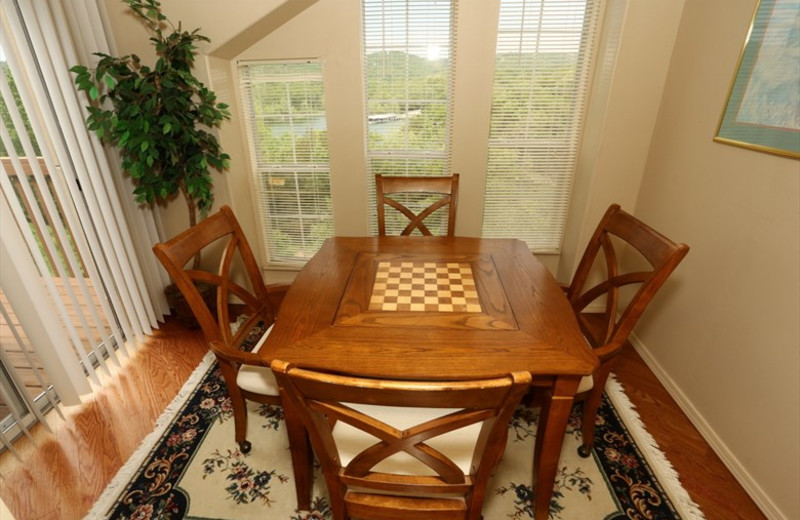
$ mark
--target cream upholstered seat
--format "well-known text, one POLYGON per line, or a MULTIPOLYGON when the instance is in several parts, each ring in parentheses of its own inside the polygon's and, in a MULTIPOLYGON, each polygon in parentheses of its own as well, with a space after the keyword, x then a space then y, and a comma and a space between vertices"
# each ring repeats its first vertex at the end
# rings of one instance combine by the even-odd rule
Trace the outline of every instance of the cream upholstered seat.
MULTIPOLYGON (((278 396, 279 394, 278 386, 271 369, 265 366, 244 364, 239 369, 236 378, 236 383, 238 387, 245 391, 261 395, 278 396)), ((251 351, 254 355, 259 352, 273 328, 273 323, 265 332, 251 351)))
POLYGON ((593 388, 594 384, 594 378, 591 374, 583 377, 580 382, 576 394, 580 394, 584 393, 593 388))

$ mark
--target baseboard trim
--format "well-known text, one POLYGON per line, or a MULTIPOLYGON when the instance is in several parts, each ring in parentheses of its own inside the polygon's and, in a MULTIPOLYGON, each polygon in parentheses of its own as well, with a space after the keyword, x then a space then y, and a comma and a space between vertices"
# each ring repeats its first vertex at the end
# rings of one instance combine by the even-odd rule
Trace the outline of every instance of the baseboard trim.
POLYGON ((789 520, 773 502, 740 462, 733 452, 726 445, 673 380, 665 371, 640 339, 631 333, 629 341, 661 383, 702 436, 748 494, 769 520, 789 520))

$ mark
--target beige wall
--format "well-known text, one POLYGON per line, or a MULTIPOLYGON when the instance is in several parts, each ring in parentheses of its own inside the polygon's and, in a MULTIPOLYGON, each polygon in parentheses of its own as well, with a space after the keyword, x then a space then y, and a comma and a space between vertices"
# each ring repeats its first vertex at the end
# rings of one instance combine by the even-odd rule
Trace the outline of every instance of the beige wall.
POLYGON ((800 518, 800 206, 800 163, 795 160, 716 143, 712 141, 755 6, 756 0, 687 0, 635 213, 692 247, 676 274, 675 283, 668 284, 637 331, 638 337, 669 379, 674 390, 704 433, 716 443, 716 450, 736 471, 772 518, 800 518))
MULTIPOLYGON (((580 159, 562 256, 544 258, 561 280, 567 280, 597 220, 610 202, 618 202, 668 235, 691 246, 690 253, 659 295, 637 330, 638 348, 694 421, 771 518, 800 518, 797 500, 800 391, 799 332, 800 168, 797 161, 717 144, 711 141, 756 0, 608 0, 604 40, 595 74, 588 129, 580 159)), ((265 2, 239 0, 225 4, 225 16, 220 17, 217 0, 167 0, 164 11, 189 28, 200 26, 213 40, 199 66, 221 100, 232 104, 234 118, 219 134, 232 160, 231 170, 217 184, 217 203, 232 204, 250 238, 258 236, 250 198, 247 153, 239 108, 235 68, 238 59, 321 58, 324 65, 333 197, 347 202, 336 206, 336 233, 344 235, 365 233, 367 221, 359 5, 358 0, 297 0, 265 2)), ((457 54, 453 167, 463 178, 457 233, 468 236, 479 234, 492 68, 491 50, 499 0, 461 0, 457 54)), ((146 46, 115 0, 108 0, 121 52, 146 53, 146 46)), ((163 213, 168 236, 186 226, 181 207, 174 205, 163 213)))

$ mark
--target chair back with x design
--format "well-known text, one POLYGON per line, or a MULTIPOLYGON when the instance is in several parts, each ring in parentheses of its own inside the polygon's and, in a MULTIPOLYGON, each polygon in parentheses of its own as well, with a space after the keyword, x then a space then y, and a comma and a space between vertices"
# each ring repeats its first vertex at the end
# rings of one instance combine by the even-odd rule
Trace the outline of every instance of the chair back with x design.
POLYGON ((374 379, 333 374, 303 369, 275 360, 272 365, 283 398, 291 400, 305 424, 328 486, 334 519, 363 518, 390 520, 405 517, 418 519, 479 519, 487 483, 505 448, 510 417, 531 380, 530 373, 524 372, 489 379, 466 381, 413 381, 374 379))
POLYGON ((411 235, 415 230, 425 236, 431 236, 435 234, 429 229, 430 225, 425 223, 426 219, 442 208, 446 208, 446 236, 454 236, 458 194, 459 174, 447 176, 385 176, 380 174, 375 176, 375 181, 377 198, 378 232, 379 236, 387 236, 387 219, 392 219, 409 222, 402 229, 400 235, 411 235), (386 206, 397 211, 387 215, 386 206))

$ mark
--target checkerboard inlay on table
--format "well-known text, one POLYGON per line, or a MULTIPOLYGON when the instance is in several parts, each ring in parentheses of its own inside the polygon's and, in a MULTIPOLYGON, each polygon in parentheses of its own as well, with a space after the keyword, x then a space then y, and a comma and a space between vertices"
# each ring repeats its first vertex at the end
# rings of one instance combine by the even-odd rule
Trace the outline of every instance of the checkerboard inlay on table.
POLYGON ((482 312, 470 263, 445 262, 381 261, 378 265, 368 310, 383 311, 456 312, 482 312))

